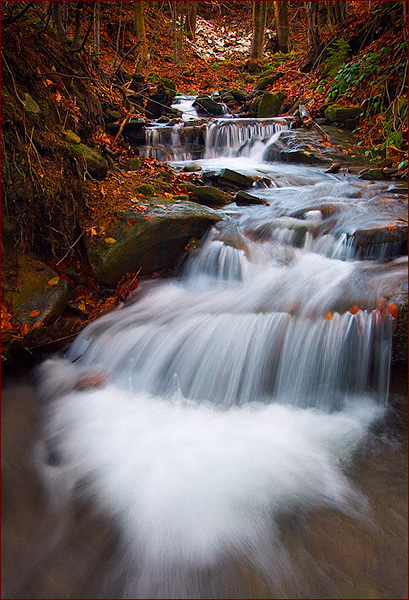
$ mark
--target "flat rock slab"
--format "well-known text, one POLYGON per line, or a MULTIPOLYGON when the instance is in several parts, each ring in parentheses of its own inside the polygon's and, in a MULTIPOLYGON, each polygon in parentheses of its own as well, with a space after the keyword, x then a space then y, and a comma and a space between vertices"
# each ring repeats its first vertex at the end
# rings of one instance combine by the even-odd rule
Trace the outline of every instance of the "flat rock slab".
MULTIPOLYGON (((176 265, 182 254, 186 245, 191 238, 200 238, 214 224, 222 220, 222 216, 210 209, 189 201, 178 204, 172 204, 162 207, 152 205, 143 213, 130 210, 117 214, 117 224, 95 243, 88 242, 88 252, 89 260, 96 278, 101 284, 114 287, 126 273, 133 273, 141 269, 141 277, 158 271, 173 269, 176 265)), ((159 198, 155 198, 155 202, 159 202, 159 198)))

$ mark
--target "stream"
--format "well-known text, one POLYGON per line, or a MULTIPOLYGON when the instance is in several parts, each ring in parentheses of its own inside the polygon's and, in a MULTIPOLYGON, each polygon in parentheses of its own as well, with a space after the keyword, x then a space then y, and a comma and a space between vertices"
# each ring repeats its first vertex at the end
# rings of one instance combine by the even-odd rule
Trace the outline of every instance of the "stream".
MULTIPOLYGON (((28 541, 25 551, 9 549, 19 583, 6 580, 7 598, 407 598, 407 513, 406 394, 403 374, 395 371, 390 378, 394 318, 378 304, 387 293, 406 284, 407 260, 396 242, 357 247, 349 233, 401 215, 389 182, 367 182, 350 173, 330 174, 323 167, 264 161, 265 149, 289 123, 284 119, 237 122, 229 117, 212 121, 203 133, 204 149, 201 153, 186 146, 177 126, 152 128, 144 154, 161 151, 177 169, 194 161, 210 179, 226 168, 257 178, 247 191, 261 202, 247 207, 233 204, 219 210, 226 217, 190 252, 174 279, 144 281, 123 306, 89 325, 78 337, 64 356, 47 360, 37 372, 38 387, 13 388, 9 393, 15 402, 35 407, 40 402, 44 413, 32 441, 34 482, 21 480, 22 493, 29 497, 40 484, 46 496, 18 521, 28 541), (107 376, 102 385, 81 388, 77 381, 91 377, 107 376)), ((182 98, 177 106, 194 120, 190 98, 182 98)))

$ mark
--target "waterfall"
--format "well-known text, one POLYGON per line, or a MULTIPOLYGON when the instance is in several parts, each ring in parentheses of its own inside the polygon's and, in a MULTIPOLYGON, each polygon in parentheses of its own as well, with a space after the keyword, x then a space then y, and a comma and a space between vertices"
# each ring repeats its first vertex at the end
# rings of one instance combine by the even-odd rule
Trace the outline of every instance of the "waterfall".
MULTIPOLYGON (((111 523, 119 544, 107 563, 97 597, 142 598, 280 598, 315 597, 315 580, 321 585, 317 597, 340 597, 344 578, 324 555, 315 565, 314 546, 303 553, 298 546, 297 521, 316 515, 318 524, 340 513, 347 523, 361 523, 370 517, 369 504, 347 475, 357 452, 363 447, 372 425, 383 416, 387 403, 394 318, 378 303, 406 277, 403 261, 368 261, 333 216, 333 230, 316 230, 325 221, 316 205, 320 198, 339 215, 347 203, 355 224, 367 217, 360 196, 347 198, 352 184, 312 169, 286 165, 285 185, 261 193, 271 204, 232 211, 191 253, 175 278, 141 283, 125 304, 87 326, 74 342, 65 357, 47 361, 41 368, 41 391, 48 406, 36 461, 55 511, 70 510, 87 502, 92 513, 111 523), (305 571, 314 581, 305 591, 305 571), (300 571, 300 562, 309 568, 300 571)), ((220 164, 249 165, 248 156, 258 157, 261 146, 289 123, 284 119, 219 119, 199 128, 185 124, 147 128, 147 156, 154 151, 159 160, 221 157, 220 164)), ((250 165, 259 175, 260 163, 250 165)), ((273 177, 281 176, 275 164, 273 177)))

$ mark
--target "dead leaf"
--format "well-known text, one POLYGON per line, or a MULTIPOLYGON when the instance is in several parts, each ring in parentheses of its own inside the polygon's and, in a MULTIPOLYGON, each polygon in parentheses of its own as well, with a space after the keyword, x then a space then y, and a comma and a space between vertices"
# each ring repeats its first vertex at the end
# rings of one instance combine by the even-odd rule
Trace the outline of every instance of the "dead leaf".
POLYGON ((393 317, 396 319, 398 319, 399 313, 398 307, 393 303, 388 306, 388 310, 392 317, 393 317))
POLYGON ((21 327, 20 331, 22 335, 27 335, 29 333, 30 329, 30 328, 27 324, 23 324, 21 327))
POLYGON ((33 329, 38 328, 44 326, 44 323, 42 321, 38 321, 34 323, 33 328, 33 329))
POLYGON ((58 284, 60 279, 60 277, 58 276, 56 277, 55 277, 48 281, 48 285, 49 285, 53 286, 58 284))
POLYGON ((41 311, 38 309, 34 310, 32 310, 29 315, 30 317, 34 317, 40 314, 41 311))
POLYGON ((56 92, 56 101, 59 102, 60 102, 62 97, 58 90, 56 92))
POLYGON ((353 306, 349 309, 349 312, 354 315, 358 313, 359 309, 360 308, 356 305, 355 305, 353 306))
POLYGON ((108 244, 112 244, 116 243, 116 239, 111 237, 106 237, 104 241, 108 244))
POLYGON ((333 314, 332 312, 328 312, 325 317, 325 320, 331 320, 333 318, 333 314))

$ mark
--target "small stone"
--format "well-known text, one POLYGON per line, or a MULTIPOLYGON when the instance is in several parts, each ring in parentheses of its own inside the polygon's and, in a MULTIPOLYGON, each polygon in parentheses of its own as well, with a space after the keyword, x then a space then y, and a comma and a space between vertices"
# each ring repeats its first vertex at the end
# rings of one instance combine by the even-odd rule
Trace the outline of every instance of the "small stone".
POLYGON ((26 111, 35 114, 37 114, 41 112, 40 106, 38 104, 32 97, 29 93, 25 93, 25 100, 23 104, 26 111))

